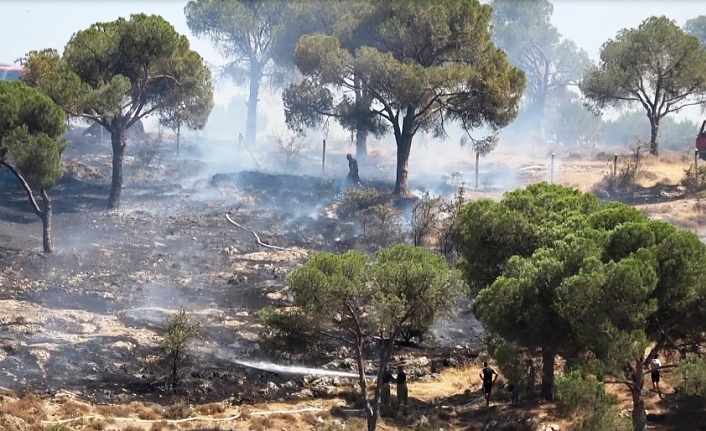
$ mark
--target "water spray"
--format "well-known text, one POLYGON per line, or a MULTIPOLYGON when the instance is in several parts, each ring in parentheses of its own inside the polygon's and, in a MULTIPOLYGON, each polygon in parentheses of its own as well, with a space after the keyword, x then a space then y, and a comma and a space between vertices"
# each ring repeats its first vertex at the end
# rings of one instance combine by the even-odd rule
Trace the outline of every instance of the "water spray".
MULTIPOLYGON (((307 367, 295 365, 280 365, 269 362, 257 361, 253 361, 233 360, 233 362, 244 367, 257 369, 259 370, 283 374, 298 375, 327 376, 331 377, 354 378, 359 378, 359 374, 355 373, 307 367)), ((366 379, 377 380, 377 376, 373 375, 366 375, 366 379)))

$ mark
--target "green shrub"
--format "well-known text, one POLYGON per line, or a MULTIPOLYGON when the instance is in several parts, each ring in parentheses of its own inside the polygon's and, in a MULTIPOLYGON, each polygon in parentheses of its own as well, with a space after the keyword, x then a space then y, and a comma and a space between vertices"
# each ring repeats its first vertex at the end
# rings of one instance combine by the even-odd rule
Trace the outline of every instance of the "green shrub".
POLYGON ((578 412, 584 412, 593 410, 600 405, 613 405, 617 403, 617 397, 605 393, 604 385, 593 376, 583 376, 581 372, 573 371, 556 377, 556 405, 559 413, 565 416, 570 416, 578 412))
POLYGON ((167 379, 172 388, 176 387, 179 381, 179 371, 181 366, 185 363, 188 358, 188 345, 192 340, 201 336, 203 332, 200 324, 192 319, 182 307, 168 322, 161 345, 164 356, 168 363, 169 370, 167 379))
POLYGON ((592 412, 588 413, 572 424, 569 431, 630 431, 633 429, 631 420, 627 418, 619 416, 616 406, 601 404, 592 412))
POLYGON ((361 211, 366 210, 377 205, 383 205, 389 202, 391 198, 390 194, 381 192, 373 188, 358 189, 354 188, 348 188, 343 194, 339 200, 336 210, 338 216, 342 219, 354 219, 358 218, 357 214, 361 211))
POLYGON ((316 334, 312 331, 305 315, 300 310, 279 310, 271 308, 263 308, 258 315, 263 328, 258 335, 260 346, 266 353, 275 358, 284 356, 312 354, 319 349, 316 334))
POLYGON ((673 371, 671 377, 672 383, 679 392, 684 395, 693 395, 706 397, 706 358, 700 356, 696 354, 690 353, 686 357, 673 371))

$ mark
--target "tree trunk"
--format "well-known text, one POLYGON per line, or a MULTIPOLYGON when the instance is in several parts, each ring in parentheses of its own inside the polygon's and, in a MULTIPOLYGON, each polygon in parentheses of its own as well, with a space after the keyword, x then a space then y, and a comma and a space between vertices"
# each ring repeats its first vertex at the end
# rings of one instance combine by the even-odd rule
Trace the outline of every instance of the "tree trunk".
POLYGON ((177 146, 177 155, 181 154, 180 153, 180 133, 181 125, 178 125, 176 130, 177 146))
POLYGON ((549 401, 553 401, 554 372, 555 360, 555 354, 549 349, 542 349, 542 381, 541 390, 543 399, 549 401))
POLYGON ((365 83, 361 80, 356 81, 361 88, 361 89, 355 91, 355 100, 357 117, 356 118, 356 159, 365 160, 367 156, 367 138, 369 134, 369 128, 370 110, 373 100, 366 88, 365 83))
POLYGON ((113 152, 112 163, 112 175, 111 190, 108 203, 108 210, 117 210, 120 206, 120 199, 123 182, 123 166, 124 152, 126 144, 125 139, 125 128, 123 123, 120 119, 116 119, 113 123, 111 134, 111 143, 113 152))
MULTIPOLYGON (((371 404, 367 391, 367 382, 365 378, 365 368, 363 362, 363 351, 362 347, 363 343, 362 335, 358 334, 356 342, 356 360, 358 368, 359 380, 359 385, 361 389, 361 395, 364 401, 364 408, 367 420, 368 427, 368 431, 375 431, 380 408, 371 404)), ((376 389, 377 392, 380 389, 376 389)))
POLYGON ((408 193, 408 170, 409 158, 411 150, 412 141, 414 136, 415 118, 415 107, 409 106, 404 117, 402 129, 398 136, 396 134, 397 153, 396 181, 394 191, 394 195, 404 195, 408 193))
POLYGON ((651 129, 650 146, 650 154, 655 156, 659 156, 659 119, 648 116, 650 120, 651 129))
POLYGON ((368 130, 359 126, 357 127, 356 134, 356 158, 359 160, 365 160, 367 157, 367 144, 368 130))
POLYGON ((41 218, 43 226, 43 248, 45 253, 52 253, 53 249, 52 238, 52 226, 51 226, 53 212, 51 200, 44 188, 40 188, 43 205, 43 209, 41 214, 41 218))
POLYGON ((538 96, 535 106, 536 124, 536 129, 537 135, 542 145, 546 143, 546 136, 544 124, 544 121, 546 109, 546 89, 543 89, 538 96))
POLYGON ((633 431, 647 431, 647 422, 645 406, 645 401, 643 391, 645 372, 643 360, 636 361, 635 374, 633 378, 633 386, 630 388, 633 402, 632 420, 633 422, 633 431))
POLYGON ((51 234, 51 215, 52 217, 51 201, 44 188, 39 188, 43 199, 43 210, 39 208, 31 188, 20 172, 7 162, 0 160, 0 167, 5 166, 18 180, 21 184, 25 192, 35 214, 42 220, 43 226, 43 248, 45 253, 52 253, 51 234))
POLYGON ((251 65, 249 80, 249 95, 247 105, 247 114, 246 123, 245 144, 252 146, 256 145, 257 122, 257 108, 259 100, 259 96, 260 82, 262 77, 262 73, 258 65, 251 65))

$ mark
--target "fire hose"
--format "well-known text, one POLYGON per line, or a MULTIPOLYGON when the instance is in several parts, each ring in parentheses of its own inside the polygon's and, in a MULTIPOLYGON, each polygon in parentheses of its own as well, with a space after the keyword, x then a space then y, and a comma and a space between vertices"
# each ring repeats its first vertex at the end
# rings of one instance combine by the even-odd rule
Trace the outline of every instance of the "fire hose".
MULTIPOLYGON (((120 417, 113 417, 109 418, 101 415, 87 415, 74 418, 59 420, 43 420, 41 424, 50 425, 59 425, 73 422, 93 419, 112 420, 118 422, 123 422, 147 424, 158 423, 168 423, 173 424, 197 421, 204 422, 223 422, 236 420, 242 416, 242 412, 238 414, 224 418, 216 418, 204 416, 202 417, 192 417, 181 419, 170 419, 148 420, 120 417)), ((248 412, 247 415, 254 416, 265 416, 273 414, 293 414, 309 412, 321 412, 325 410, 321 408, 312 407, 295 410, 267 411, 248 412)))

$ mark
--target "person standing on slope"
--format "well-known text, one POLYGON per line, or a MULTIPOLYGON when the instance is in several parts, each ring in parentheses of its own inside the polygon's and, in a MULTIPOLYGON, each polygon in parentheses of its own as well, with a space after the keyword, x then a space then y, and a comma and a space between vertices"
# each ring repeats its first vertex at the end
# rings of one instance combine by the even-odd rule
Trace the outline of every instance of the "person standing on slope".
POLYGON ((490 402, 490 396, 492 391, 492 387, 499 375, 493 368, 489 367, 487 362, 484 362, 484 367, 479 374, 480 378, 482 379, 483 385, 483 392, 486 402, 486 407, 488 407, 490 402))

